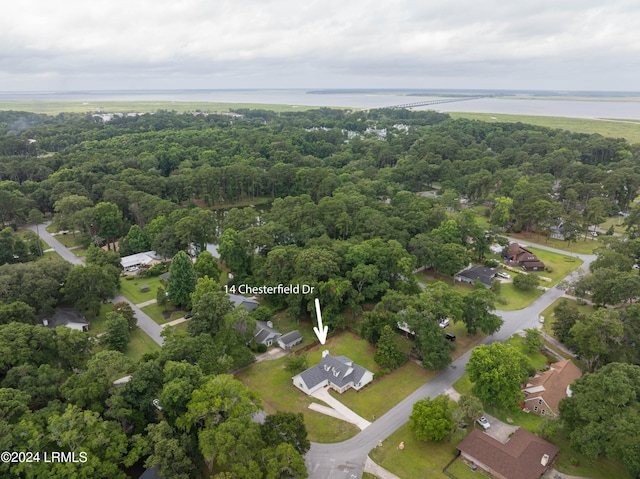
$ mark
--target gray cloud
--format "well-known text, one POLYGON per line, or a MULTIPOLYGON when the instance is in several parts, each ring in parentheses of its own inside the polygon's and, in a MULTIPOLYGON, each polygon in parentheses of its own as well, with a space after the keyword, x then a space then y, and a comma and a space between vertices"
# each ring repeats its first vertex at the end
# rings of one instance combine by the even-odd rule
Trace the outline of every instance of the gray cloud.
POLYGON ((189 0, 160 2, 156 0, 108 0, 51 2, 44 0, 27 0, 6 5, 0 23, 0 90, 49 89, 56 86, 82 88, 177 87, 320 87, 324 86, 367 87, 447 86, 500 88, 637 89, 639 69, 640 37, 635 29, 640 19, 640 6, 625 0, 612 0, 605 5, 599 0, 530 0, 517 2, 460 0, 420 2, 401 0, 392 2, 288 0, 189 0))

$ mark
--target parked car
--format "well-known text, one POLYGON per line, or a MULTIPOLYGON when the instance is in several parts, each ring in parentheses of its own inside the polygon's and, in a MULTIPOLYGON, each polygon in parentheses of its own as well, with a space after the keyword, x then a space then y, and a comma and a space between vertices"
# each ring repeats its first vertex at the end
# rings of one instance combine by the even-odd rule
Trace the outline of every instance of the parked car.
POLYGON ((159 399, 153 399, 152 404, 153 402, 154 407, 155 407, 160 411, 162 411, 163 410, 159 402, 159 399))
POLYGON ((455 341, 456 337, 456 336, 450 333, 445 333, 445 336, 447 340, 451 341, 455 341))
POLYGON ((509 279, 512 277, 507 273, 505 272, 499 272, 495 274, 500 278, 509 279))
POLYGON ((185 319, 189 319, 192 318, 193 314, 189 312, 188 314, 187 312, 184 316, 185 319))
POLYGON ((484 416, 477 419, 478 424, 484 429, 486 430, 486 429, 490 428, 490 424, 487 419, 484 416))
POLYGON ((451 321, 447 318, 444 319, 439 322, 440 329, 441 328, 443 329, 449 326, 450 322, 451 321))

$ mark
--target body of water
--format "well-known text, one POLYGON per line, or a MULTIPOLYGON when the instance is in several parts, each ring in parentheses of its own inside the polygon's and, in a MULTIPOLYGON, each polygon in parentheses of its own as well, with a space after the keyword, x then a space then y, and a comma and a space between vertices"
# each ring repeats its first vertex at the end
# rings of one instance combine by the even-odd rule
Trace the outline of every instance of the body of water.
POLYGON ((422 107, 444 112, 469 112, 586 118, 640 119, 640 101, 631 101, 640 97, 640 93, 629 93, 627 97, 620 93, 577 92, 573 95, 590 98, 585 100, 552 99, 556 92, 501 92, 479 91, 408 91, 390 90, 374 91, 360 90, 256 89, 252 90, 164 90, 33 92, 0 92, 0 101, 80 101, 90 103, 104 101, 143 101, 236 103, 365 108, 377 108, 438 99, 445 97, 458 98, 465 95, 509 95, 524 94, 523 98, 503 98, 492 96, 422 107), (616 101, 606 101, 599 98, 615 95, 616 101), (544 95, 545 99, 535 98, 544 95))

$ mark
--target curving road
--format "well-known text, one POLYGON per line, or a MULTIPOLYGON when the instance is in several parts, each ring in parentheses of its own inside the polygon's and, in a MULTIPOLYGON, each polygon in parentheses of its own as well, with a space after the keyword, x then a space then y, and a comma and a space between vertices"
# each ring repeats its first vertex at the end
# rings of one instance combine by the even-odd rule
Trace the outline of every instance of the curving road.
MULTIPOLYGON (((115 297, 110 300, 112 303, 125 302, 131 305, 137 319, 137 325, 152 339, 162 347, 164 339, 160 334, 163 330, 162 326, 158 325, 155 321, 140 309, 133 303, 119 293, 117 293, 115 297)), ((41 238, 65 260, 76 265, 84 265, 83 261, 77 257, 65 246, 52 235, 46 231, 46 227, 52 223, 50 221, 45 223, 37 225, 38 232, 41 238)), ((36 225, 29 225, 27 229, 36 232, 36 225)))
MULTIPOLYGON (((372 449, 407 422, 415 402, 426 397, 434 397, 443 393, 453 385, 464 373, 471 352, 470 350, 450 365, 433 379, 425 384, 368 427, 349 440, 333 444, 324 444, 312 443, 311 448, 305 457, 307 468, 312 479, 361 479, 367 456, 372 449)), ((488 344, 498 341, 505 341, 514 334, 527 328, 539 327, 538 318, 541 312, 565 293, 556 287, 552 287, 533 303, 524 309, 515 311, 495 311, 504 321, 502 328, 495 334, 487 338, 480 344, 488 344)), ((587 272, 590 263, 595 259, 595 255, 570 254, 584 261, 582 266, 566 277, 570 280, 577 279, 581 270, 587 272)), ((534 244, 538 248, 566 255, 571 253, 542 245, 534 244)))

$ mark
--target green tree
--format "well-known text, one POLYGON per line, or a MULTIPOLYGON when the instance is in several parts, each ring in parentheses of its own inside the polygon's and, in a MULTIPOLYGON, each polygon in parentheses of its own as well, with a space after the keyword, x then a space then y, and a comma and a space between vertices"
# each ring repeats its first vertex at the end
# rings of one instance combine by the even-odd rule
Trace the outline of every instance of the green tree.
POLYGON ((396 334, 390 326, 386 325, 382 330, 382 334, 376 346, 376 351, 374 355, 375 362, 381 367, 392 370, 404 364, 407 360, 407 356, 400 351, 397 341, 396 334))
POLYGON ((184 251, 179 251, 173 258, 169 270, 170 273, 167 288, 169 301, 176 306, 184 306, 190 304, 190 296, 195 291, 196 283, 196 276, 194 268, 190 258, 184 251))
POLYGON ((472 395, 462 395, 457 404, 458 417, 466 424, 474 422, 483 415, 484 411, 482 402, 476 397, 472 395))
POLYGON ((502 228, 503 232, 506 228, 508 222, 511 218, 513 206, 513 199, 508 197, 497 197, 492 211, 490 220, 492 225, 502 228))
POLYGON ((271 446, 276 446, 284 443, 289 444, 299 453, 303 455, 309 451, 310 447, 310 443, 303 415, 299 413, 277 412, 267 416, 261 428, 262 437, 265 443, 271 446))
POLYGON ((191 452, 188 446, 188 439, 186 435, 182 435, 173 430, 169 424, 164 420, 157 424, 149 424, 147 427, 148 436, 151 452, 145 463, 145 467, 150 468, 158 468, 158 472, 161 477, 169 479, 190 479, 196 467, 191 460, 191 452))
POLYGON ((627 467, 631 476, 636 478, 640 473, 640 464, 638 464, 638 444, 640 444, 640 424, 636 412, 640 406, 640 366, 618 363, 612 363, 603 367, 597 372, 585 375, 571 385, 572 396, 562 399, 559 406, 561 421, 570 438, 572 447, 590 457, 604 456, 614 460, 621 460, 627 467))
POLYGON ((513 278, 513 283, 514 287, 520 290, 525 291, 532 291, 538 287, 539 282, 538 278, 534 275, 528 274, 518 274, 513 278))
POLYGON ((493 334, 499 330, 504 321, 498 316, 491 312, 495 309, 495 295, 490 291, 484 288, 474 290, 463 298, 462 319, 466 326, 468 333, 472 335, 476 334, 478 328, 485 333, 489 335, 493 334))
POLYGON ((469 378, 473 384, 473 394, 485 403, 492 404, 502 408, 512 409, 516 407, 518 402, 523 396, 520 387, 533 373, 532 367, 527 357, 522 354, 517 348, 500 343, 494 343, 489 346, 485 345, 479 346, 473 350, 466 368, 469 378))
POLYGON ((93 209, 94 216, 98 229, 98 233, 101 237, 106 239, 109 250, 113 241, 120 236, 120 232, 122 225, 122 213, 117 205, 109 202, 99 202, 93 209))
POLYGON ((130 339, 130 333, 129 324, 126 317, 115 311, 107 313, 106 326, 107 331, 100 339, 101 342, 107 345, 109 349, 117 350, 122 352, 126 350, 130 339))
POLYGON ((540 330, 535 328, 524 329, 525 332, 524 343, 530 353, 535 351, 544 346, 544 339, 540 330))
POLYGON ((129 231, 123 240, 120 249, 120 253, 124 256, 138 253, 148 251, 151 245, 151 244, 145 232, 137 224, 130 227, 129 231))
POLYGON ((203 333, 210 334, 213 338, 224 326, 224 317, 234 309, 228 297, 220 288, 218 284, 211 278, 206 276, 199 279, 191 300, 193 305, 192 310, 193 316, 187 327, 190 335, 195 336, 203 333))
POLYGON ((447 396, 442 395, 432 399, 428 398, 422 399, 414 403, 412 413, 409 419, 411 428, 414 432, 418 440, 438 442, 445 438, 453 429, 455 425, 453 419, 453 411, 455 408, 447 396))
POLYGON ((199 278, 206 276, 216 281, 219 281, 222 272, 215 257, 206 250, 201 252, 198 256, 194 265, 195 272, 199 278))
POLYGON ((157 305, 162 307, 164 312, 166 312, 167 308, 167 304, 168 300, 166 291, 165 290, 162 286, 157 287, 156 298, 157 305))
POLYGON ((285 370, 292 375, 296 375, 301 372, 308 368, 308 362, 306 353, 302 353, 298 355, 291 355, 286 358, 285 363, 285 370))
POLYGON ((130 332, 131 331, 135 330, 137 327, 137 319, 133 310, 130 303, 124 301, 122 302, 115 303, 113 307, 114 311, 126 318, 130 332))
POLYGON ((624 329, 617 312, 605 309, 599 309, 582 320, 573 325, 570 332, 575 351, 585 363, 589 371, 593 371, 602 365, 612 361, 621 343, 624 329))
POLYGON ((37 321, 34 308, 21 301, 16 301, 6 304, 0 303, 0 324, 8 324, 12 322, 19 322, 29 324, 35 324, 37 321))

